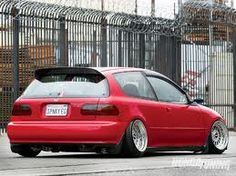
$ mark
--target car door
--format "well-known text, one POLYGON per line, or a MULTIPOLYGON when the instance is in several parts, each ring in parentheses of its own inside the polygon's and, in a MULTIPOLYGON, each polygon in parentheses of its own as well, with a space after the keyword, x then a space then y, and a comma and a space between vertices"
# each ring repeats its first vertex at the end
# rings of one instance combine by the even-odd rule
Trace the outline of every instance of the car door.
POLYGON ((164 104, 157 101, 157 98, 154 91, 151 86, 149 82, 141 72, 123 72, 114 74, 115 79, 118 83, 121 89, 126 95, 131 98, 123 99, 123 104, 132 104, 133 108, 132 109, 134 116, 140 116, 144 118, 146 123, 146 127, 148 131, 148 142, 149 147, 166 146, 168 143, 168 127, 170 119, 169 120, 168 114, 162 104, 164 104))
POLYGON ((200 109, 198 105, 189 103, 189 101, 186 95, 183 90, 182 90, 176 85, 171 81, 167 79, 162 77, 158 77, 148 76, 147 78, 152 86, 157 96, 159 104, 160 102, 164 108, 167 114, 166 120, 169 120, 168 124, 168 136, 170 146, 199 146, 204 144, 204 126, 203 117, 200 109))

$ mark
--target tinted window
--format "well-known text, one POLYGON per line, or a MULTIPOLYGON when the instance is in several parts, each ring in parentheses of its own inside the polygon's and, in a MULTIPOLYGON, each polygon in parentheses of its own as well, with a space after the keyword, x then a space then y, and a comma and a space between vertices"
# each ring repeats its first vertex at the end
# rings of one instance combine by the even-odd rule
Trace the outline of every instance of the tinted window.
POLYGON ((150 84, 148 82, 142 74, 143 73, 137 72, 126 72, 122 73, 119 73, 114 75, 116 80, 126 95, 136 97, 138 97, 150 99, 155 99, 155 95, 151 88, 150 84))
POLYGON ((61 75, 55 75, 45 76, 43 77, 39 80, 35 79, 28 87, 25 91, 22 96, 24 98, 48 98, 53 97, 51 98, 62 97, 107 97, 109 93, 108 90, 108 84, 106 79, 101 75, 79 75, 63 74, 61 75))
POLYGON ((153 87, 155 92, 157 96, 159 101, 169 102, 180 103, 187 103, 187 99, 185 94, 184 94, 174 86, 168 82, 164 80, 158 78, 152 77, 148 77, 148 79, 153 87))

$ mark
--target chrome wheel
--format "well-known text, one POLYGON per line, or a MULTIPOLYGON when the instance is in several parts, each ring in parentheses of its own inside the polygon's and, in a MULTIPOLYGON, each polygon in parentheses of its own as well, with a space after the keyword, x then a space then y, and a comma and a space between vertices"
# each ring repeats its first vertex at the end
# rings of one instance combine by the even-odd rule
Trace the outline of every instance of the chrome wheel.
POLYGON ((145 127, 141 120, 135 120, 132 126, 131 132, 133 141, 136 148, 139 152, 144 152, 146 150, 147 146, 147 140, 148 142, 147 136, 147 132, 145 127))
POLYGON ((212 142, 217 149, 219 150, 223 150, 227 147, 229 139, 228 130, 226 126, 223 122, 219 121, 216 121, 213 125, 211 130, 211 134, 212 142))

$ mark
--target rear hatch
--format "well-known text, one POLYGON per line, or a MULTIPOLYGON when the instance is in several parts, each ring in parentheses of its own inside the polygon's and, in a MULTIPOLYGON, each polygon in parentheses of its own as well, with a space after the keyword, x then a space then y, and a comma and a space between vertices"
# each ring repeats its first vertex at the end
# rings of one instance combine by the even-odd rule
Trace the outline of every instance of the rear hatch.
POLYGON ((99 107, 98 103, 100 98, 109 97, 109 91, 107 79, 101 73, 94 69, 90 68, 51 68, 49 69, 40 69, 35 72, 35 78, 32 82, 27 88, 19 99, 15 103, 13 109, 12 116, 21 120, 31 120, 56 121, 61 120, 65 121, 78 120, 91 120, 95 119, 99 107))

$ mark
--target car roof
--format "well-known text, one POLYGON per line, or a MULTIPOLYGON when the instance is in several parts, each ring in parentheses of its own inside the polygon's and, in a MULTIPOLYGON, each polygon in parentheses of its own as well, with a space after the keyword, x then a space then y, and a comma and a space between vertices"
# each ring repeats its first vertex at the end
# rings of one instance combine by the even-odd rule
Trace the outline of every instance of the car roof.
POLYGON ((169 79, 169 78, 158 72, 146 69, 141 68, 127 67, 89 67, 91 68, 98 71, 99 72, 103 73, 108 72, 112 74, 114 73, 125 72, 140 71, 141 71, 147 74, 147 75, 151 75, 155 76, 164 77, 168 79, 169 79))

